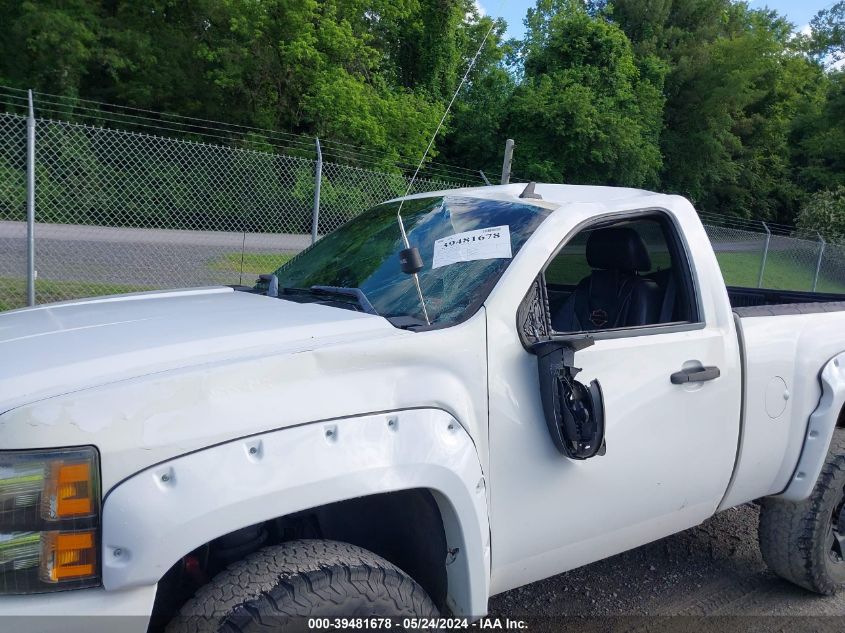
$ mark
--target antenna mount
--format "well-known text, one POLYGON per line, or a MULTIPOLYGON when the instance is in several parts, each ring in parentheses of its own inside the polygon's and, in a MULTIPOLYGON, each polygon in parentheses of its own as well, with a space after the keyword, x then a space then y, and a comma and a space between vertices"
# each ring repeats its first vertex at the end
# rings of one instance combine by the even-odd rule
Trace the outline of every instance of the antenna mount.
POLYGON ((519 198, 526 199, 538 199, 542 200, 542 196, 535 191, 536 182, 528 182, 528 184, 519 196, 519 198))

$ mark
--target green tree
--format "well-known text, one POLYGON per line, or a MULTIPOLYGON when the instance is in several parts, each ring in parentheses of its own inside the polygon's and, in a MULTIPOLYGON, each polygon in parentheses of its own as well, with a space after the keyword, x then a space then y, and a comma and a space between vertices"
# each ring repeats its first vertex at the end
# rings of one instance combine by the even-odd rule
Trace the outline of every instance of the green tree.
POLYGON ((808 198, 797 219, 798 226, 803 229, 820 232, 827 240, 841 242, 845 241, 845 186, 840 186, 835 189, 819 191, 808 198))
POLYGON ((43 2, 0 0, 0 17, 9 36, 3 39, 0 78, 18 87, 28 87, 65 96, 85 98, 287 132, 330 136, 333 140, 363 146, 383 155, 381 168, 420 156, 442 112, 444 95, 452 89, 462 65, 468 35, 464 17, 471 0, 269 0, 258 2, 239 0, 47 0, 43 2))
POLYGON ((792 128, 793 154, 798 183, 805 190, 812 191, 835 188, 845 184, 845 72, 829 73, 822 87, 826 89, 821 98, 808 101, 793 121, 792 128))
POLYGON ((516 84, 515 76, 505 65, 507 56, 512 53, 514 44, 503 40, 507 25, 501 18, 491 25, 492 18, 478 16, 474 6, 464 28, 465 49, 463 57, 464 71, 476 52, 486 33, 493 27, 479 55, 464 87, 453 104, 448 129, 439 140, 438 145, 443 161, 476 169, 488 170, 491 176, 500 166, 505 132, 503 128, 505 115, 516 84))
POLYGON ((49 0, 37 1, 3 0, 0 4, 0 15, 4 33, 0 47, 2 58, 0 62, 0 77, 19 88, 32 88, 56 94, 78 96, 80 82, 97 53, 97 33, 101 23, 96 4, 86 0, 49 0))
POLYGON ((224 101, 208 75, 197 49, 201 46, 203 35, 211 28, 210 15, 203 2, 196 0, 132 0, 118 1, 113 0, 92 3, 100 6, 101 23, 96 61, 89 66, 83 78, 80 97, 148 109, 213 119, 222 117, 233 123, 245 122, 244 109, 224 101))
POLYGON ((811 34, 809 44, 809 49, 819 62, 831 66, 835 66, 845 58, 845 0, 841 0, 822 10, 811 20, 811 34))
POLYGON ((423 89, 432 96, 444 99, 453 91, 462 68, 462 29, 465 16, 472 6, 472 2, 468 0, 405 0, 396 3, 386 2, 380 8, 379 17, 388 16, 389 20, 372 20, 375 32, 379 35, 379 48, 385 52, 392 67, 397 85, 410 90, 423 89))
POLYGON ((623 32, 615 25, 590 16, 578 1, 560 3, 547 0, 540 0, 526 20, 528 31, 524 47, 524 78, 515 91, 508 109, 507 129, 519 148, 514 170, 522 176, 558 182, 650 186, 656 185, 661 162, 657 139, 661 114, 659 88, 642 77, 635 63, 632 47, 623 32))
POLYGON ((825 81, 818 66, 807 60, 794 39, 793 26, 774 12, 749 9, 748 4, 721 0, 612 0, 602 13, 621 27, 631 40, 641 68, 657 58, 666 66, 664 89, 666 98, 660 144, 664 162, 661 187, 690 197, 704 211, 789 221, 797 211, 804 194, 794 181, 790 155, 791 122, 807 104, 817 101, 825 81))

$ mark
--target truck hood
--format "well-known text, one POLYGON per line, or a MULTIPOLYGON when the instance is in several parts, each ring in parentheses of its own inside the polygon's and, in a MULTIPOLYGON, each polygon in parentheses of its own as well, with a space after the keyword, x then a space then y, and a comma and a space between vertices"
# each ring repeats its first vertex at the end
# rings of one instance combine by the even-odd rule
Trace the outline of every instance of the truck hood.
POLYGON ((317 304, 301 304, 220 287, 135 294, 45 305, 0 314, 0 413, 29 402, 125 379, 205 363, 275 353, 291 353, 364 338, 374 338, 407 334, 394 328, 385 318, 317 304))

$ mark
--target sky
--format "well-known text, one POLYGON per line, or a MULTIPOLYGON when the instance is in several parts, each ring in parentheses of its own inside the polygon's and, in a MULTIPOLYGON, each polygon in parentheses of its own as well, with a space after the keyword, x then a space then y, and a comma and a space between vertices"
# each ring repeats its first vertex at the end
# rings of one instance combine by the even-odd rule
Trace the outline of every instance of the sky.
MULTIPOLYGON (((818 11, 835 3, 828 0, 752 0, 748 3, 754 8, 762 8, 767 6, 786 16, 799 30, 806 26, 818 11)), ((523 22, 527 9, 535 4, 534 0, 480 0, 480 6, 485 13, 492 15, 497 14, 508 22, 507 37, 522 37, 524 30, 523 22)))

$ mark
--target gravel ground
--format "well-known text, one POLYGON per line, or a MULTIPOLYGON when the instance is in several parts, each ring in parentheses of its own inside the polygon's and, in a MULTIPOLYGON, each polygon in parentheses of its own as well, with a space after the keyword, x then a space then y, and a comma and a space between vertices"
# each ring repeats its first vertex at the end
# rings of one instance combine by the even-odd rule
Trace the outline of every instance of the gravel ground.
POLYGON ((833 597, 817 596, 780 579, 766 568, 757 544, 758 508, 750 504, 723 512, 698 527, 596 563, 493 597, 490 602, 490 615, 496 617, 532 617, 530 630, 559 630, 563 623, 579 622, 578 630, 736 630, 741 631, 844 630, 845 623, 845 591, 833 597), (543 627, 543 616, 570 616, 565 619, 549 619, 543 627), (663 618, 653 616, 694 616, 683 618, 663 618), (782 616, 765 618, 735 616, 782 616))

